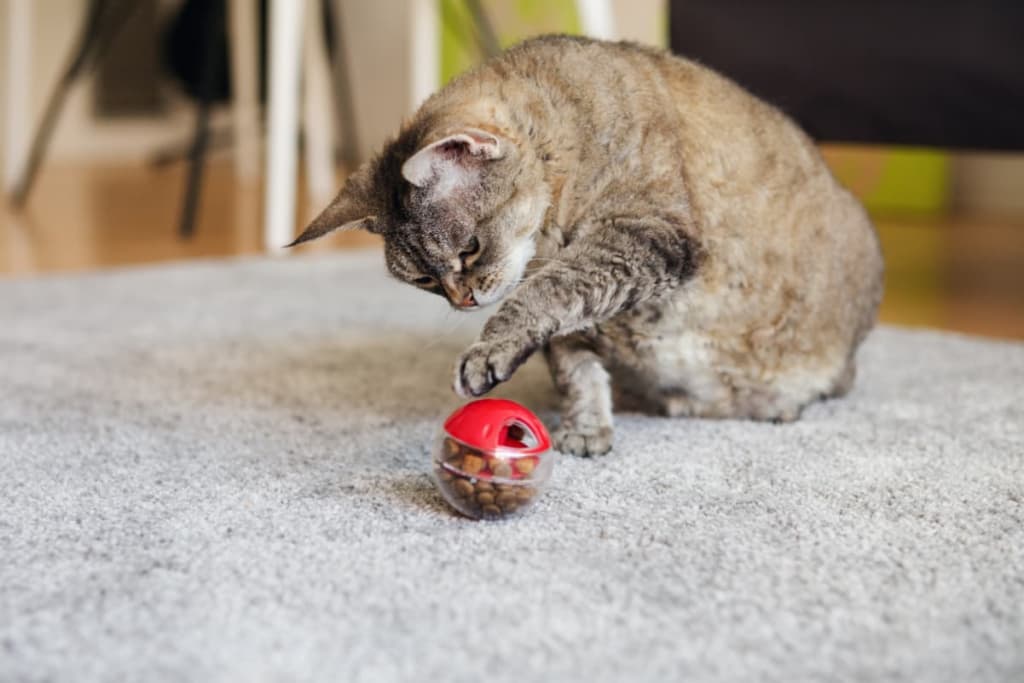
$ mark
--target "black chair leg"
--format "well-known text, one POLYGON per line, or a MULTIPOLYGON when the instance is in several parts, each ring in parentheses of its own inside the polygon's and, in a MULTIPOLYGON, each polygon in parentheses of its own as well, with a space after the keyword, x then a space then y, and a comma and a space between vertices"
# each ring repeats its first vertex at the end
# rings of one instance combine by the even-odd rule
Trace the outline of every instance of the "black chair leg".
POLYGON ((466 4, 471 15, 476 34, 476 38, 482 51, 487 58, 493 57, 501 52, 500 44, 487 11, 483 7, 481 0, 466 0, 466 4))
POLYGON ((95 64, 133 10, 110 0, 90 0, 84 23, 76 44, 71 53, 68 64, 47 101, 42 119, 33 137, 25 167, 11 194, 10 201, 12 206, 19 208, 26 203, 46 154, 55 127, 67 97, 76 80, 95 64), (114 10, 122 10, 122 15, 115 15, 114 10))
POLYGON ((184 203, 179 224, 179 233, 182 238, 189 238, 194 234, 197 211, 201 195, 201 186, 209 138, 209 113, 210 105, 208 101, 204 100, 199 103, 198 107, 194 137, 189 153, 189 165, 184 198, 184 203))
POLYGON ((204 71, 201 83, 194 136, 189 155, 190 164, 187 179, 183 206, 179 224, 179 235, 184 238, 189 238, 194 234, 197 213, 201 197, 201 186, 210 138, 209 118, 211 106, 216 95, 217 77, 221 69, 221 57, 220 42, 225 30, 225 0, 213 0, 204 36, 204 71))

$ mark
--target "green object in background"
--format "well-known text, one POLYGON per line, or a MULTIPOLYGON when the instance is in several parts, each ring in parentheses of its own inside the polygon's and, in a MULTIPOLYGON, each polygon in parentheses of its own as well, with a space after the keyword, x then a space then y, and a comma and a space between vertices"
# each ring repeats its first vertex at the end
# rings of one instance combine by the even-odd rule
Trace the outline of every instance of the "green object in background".
POLYGON ((874 213, 938 213, 947 209, 949 202, 949 155, 941 150, 899 147, 836 146, 828 145, 823 150, 825 157, 838 180, 846 186, 874 213))
MULTIPOLYGON (((532 35, 551 33, 579 33, 580 27, 574 1, 568 0, 483 0, 482 4, 490 19, 502 47, 507 47, 532 35)), ((459 0, 441 0, 441 83, 446 83, 455 76, 483 60, 484 56, 479 50, 474 36, 475 28, 467 4, 459 0)))
POLYGON ((926 213, 941 212, 947 208, 948 200, 949 159, 947 154, 939 150, 898 148, 887 151, 880 176, 875 187, 864 196, 863 200, 868 209, 875 212, 905 212, 926 213))
POLYGON ((558 32, 579 33, 580 27, 575 3, 571 0, 519 0, 510 4, 506 1, 505 5, 514 5, 525 22, 542 28, 544 32, 558 32))
POLYGON ((473 43, 471 17, 465 3, 445 0, 441 4, 441 84, 446 84, 455 76, 472 66, 478 59, 473 43))

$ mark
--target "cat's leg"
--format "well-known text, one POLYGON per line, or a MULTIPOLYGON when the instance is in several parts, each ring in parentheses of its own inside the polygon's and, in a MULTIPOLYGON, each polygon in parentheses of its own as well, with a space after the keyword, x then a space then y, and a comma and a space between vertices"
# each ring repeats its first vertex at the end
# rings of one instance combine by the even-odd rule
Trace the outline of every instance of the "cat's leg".
POLYGON ((563 398, 561 423, 553 435, 555 446, 560 452, 583 456, 606 454, 611 448, 613 437, 611 388, 609 375, 603 366, 600 357, 579 334, 552 338, 546 349, 546 356, 554 383, 563 398))
POLYGON ((856 377, 856 360, 851 356, 846 362, 842 371, 833 384, 830 391, 822 398, 836 398, 844 396, 849 392, 853 385, 856 377))
POLYGON ((844 396, 852 387, 856 374, 855 360, 851 357, 845 360, 838 371, 833 371, 817 381, 817 386, 796 386, 783 384, 770 387, 762 387, 749 391, 744 404, 747 416, 753 419, 781 423, 797 421, 807 406, 817 401, 844 396))
POLYGON ((588 328, 642 302, 667 293, 693 276, 697 266, 697 247, 686 234, 683 223, 657 218, 607 220, 591 232, 593 237, 576 241, 553 261, 520 285, 487 322, 478 341, 467 349, 456 362, 454 387, 462 396, 480 396, 505 380, 533 353, 544 346, 554 336, 588 328))

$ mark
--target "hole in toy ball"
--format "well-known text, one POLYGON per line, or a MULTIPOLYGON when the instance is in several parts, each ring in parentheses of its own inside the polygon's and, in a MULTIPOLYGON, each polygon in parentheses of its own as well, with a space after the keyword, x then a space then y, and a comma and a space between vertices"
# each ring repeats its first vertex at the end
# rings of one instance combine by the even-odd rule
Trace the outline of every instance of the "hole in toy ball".
POLYGON ((536 438, 526 426, 518 422, 512 422, 504 426, 500 439, 501 445, 512 448, 519 449, 524 449, 535 448, 538 444, 536 438))

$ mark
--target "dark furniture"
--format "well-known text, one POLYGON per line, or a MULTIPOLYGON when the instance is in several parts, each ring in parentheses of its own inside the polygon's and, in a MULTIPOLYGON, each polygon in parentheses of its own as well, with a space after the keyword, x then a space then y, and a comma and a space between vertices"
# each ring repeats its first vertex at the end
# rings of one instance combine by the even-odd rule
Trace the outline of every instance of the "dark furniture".
POLYGON ((895 0, 888 2, 841 0, 814 3, 796 0, 670 0, 670 45, 674 51, 721 71, 794 117, 816 140, 825 141, 1024 151, 1024 3, 1019 0, 895 0))

